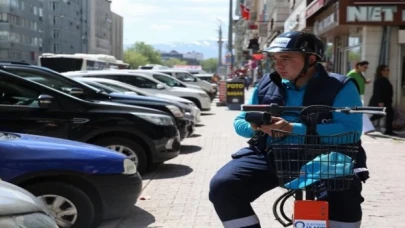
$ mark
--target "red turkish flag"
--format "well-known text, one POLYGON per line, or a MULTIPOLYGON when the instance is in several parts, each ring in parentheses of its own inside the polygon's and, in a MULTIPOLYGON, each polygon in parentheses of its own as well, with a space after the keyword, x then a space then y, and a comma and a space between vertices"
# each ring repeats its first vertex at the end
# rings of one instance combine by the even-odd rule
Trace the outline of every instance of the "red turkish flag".
POLYGON ((241 11, 241 15, 243 19, 249 20, 250 18, 250 9, 246 8, 243 4, 240 4, 241 11))

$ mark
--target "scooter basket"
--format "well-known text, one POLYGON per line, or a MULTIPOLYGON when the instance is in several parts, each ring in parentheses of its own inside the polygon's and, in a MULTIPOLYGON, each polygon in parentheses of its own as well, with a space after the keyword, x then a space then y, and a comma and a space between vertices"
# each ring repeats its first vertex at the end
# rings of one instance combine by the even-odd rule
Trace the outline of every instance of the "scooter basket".
POLYGON ((300 189, 310 191, 319 191, 320 188, 329 191, 341 191, 349 189, 352 184, 354 175, 353 172, 353 167, 359 148, 359 139, 360 137, 358 133, 348 133, 330 136, 308 135, 299 135, 277 130, 272 130, 272 142, 268 157, 271 157, 273 167, 279 181, 279 186, 288 189, 300 189))

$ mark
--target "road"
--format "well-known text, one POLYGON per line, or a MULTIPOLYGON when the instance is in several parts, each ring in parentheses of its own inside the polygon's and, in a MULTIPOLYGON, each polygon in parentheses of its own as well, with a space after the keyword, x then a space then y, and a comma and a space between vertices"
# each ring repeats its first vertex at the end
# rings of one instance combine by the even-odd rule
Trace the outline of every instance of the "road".
MULTIPOLYGON (((208 198, 208 188, 210 180, 216 171, 230 159, 231 153, 246 145, 247 139, 237 136, 233 129, 233 120, 239 111, 230 111, 225 107, 213 107, 209 114, 202 116, 204 126, 198 127, 195 137, 184 140, 180 156, 163 164, 154 172, 144 176, 144 188, 141 196, 146 200, 139 200, 128 216, 122 219, 103 223, 102 228, 143 228, 218 227, 222 227, 208 198)), ((373 228, 405 227, 405 175, 402 168, 405 163, 405 139, 395 138, 387 138, 377 133, 370 136, 363 136, 363 143, 368 155, 368 163, 371 177, 363 187, 363 194, 366 200, 363 204, 364 217, 362 227, 373 228)), ((253 206, 261 221, 262 227, 271 228, 283 227, 275 221, 271 211, 274 200, 285 190, 277 189, 265 194, 256 201, 253 206)))

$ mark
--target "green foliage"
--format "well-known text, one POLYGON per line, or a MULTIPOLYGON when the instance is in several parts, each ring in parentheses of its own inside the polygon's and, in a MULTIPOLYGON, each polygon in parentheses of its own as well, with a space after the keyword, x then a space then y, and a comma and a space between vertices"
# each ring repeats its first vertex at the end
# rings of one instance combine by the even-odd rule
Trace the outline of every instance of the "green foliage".
POLYGON ((214 73, 215 72, 217 71, 218 65, 218 59, 216 58, 208 58, 210 59, 202 60, 201 63, 202 69, 205 71, 214 73))
POLYGON ((138 68, 138 66, 148 64, 161 64, 162 62, 160 53, 151 46, 143 42, 137 42, 124 51, 124 62, 128 63, 133 68, 138 68))
POLYGON ((162 65, 170 67, 173 67, 175 65, 187 65, 187 62, 185 61, 180 60, 176 58, 169 58, 168 60, 164 60, 162 64, 162 65))

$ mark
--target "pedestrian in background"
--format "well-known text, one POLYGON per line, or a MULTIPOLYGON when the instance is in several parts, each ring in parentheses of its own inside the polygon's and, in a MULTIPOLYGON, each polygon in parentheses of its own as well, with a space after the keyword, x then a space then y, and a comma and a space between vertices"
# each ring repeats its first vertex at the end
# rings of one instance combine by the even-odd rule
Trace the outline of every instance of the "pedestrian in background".
MULTIPOLYGON (((365 91, 365 85, 371 83, 371 80, 365 78, 363 74, 364 73, 365 73, 368 68, 369 62, 367 61, 361 61, 357 63, 356 62, 355 68, 352 70, 348 72, 347 76, 352 78, 355 80, 357 88, 359 92, 363 105, 364 105, 364 100, 363 96, 365 91)), ((367 114, 363 114, 363 126, 362 133, 367 134, 375 131, 375 128, 369 118, 367 114)))
MULTIPOLYGON (((393 101, 393 86, 389 80, 389 69, 387 65, 379 65, 376 70, 375 79, 373 89, 373 93, 369 103, 370 106, 375 106, 386 107, 385 125, 386 129, 384 134, 389 135, 395 136, 396 135, 393 131, 394 110, 392 105, 393 101)), ((378 120, 384 116, 378 115, 373 115, 370 119, 372 121, 378 120)))
POLYGON ((357 87, 361 96, 365 95, 364 94, 365 89, 365 85, 371 83, 371 80, 365 78, 363 74, 364 73, 365 73, 368 68, 369 62, 367 61, 361 61, 357 63, 356 62, 355 68, 347 73, 347 76, 353 78, 355 81, 357 85, 357 87))

